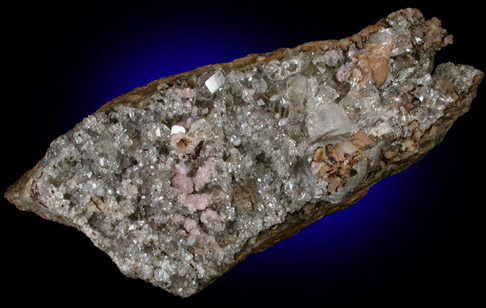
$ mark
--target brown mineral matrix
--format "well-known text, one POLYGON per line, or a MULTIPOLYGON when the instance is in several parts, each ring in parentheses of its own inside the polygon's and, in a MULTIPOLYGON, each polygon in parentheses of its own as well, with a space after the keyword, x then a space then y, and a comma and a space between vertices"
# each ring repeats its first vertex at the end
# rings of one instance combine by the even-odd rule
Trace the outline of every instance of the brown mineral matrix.
POLYGON ((439 49, 452 43, 452 36, 448 35, 437 18, 426 20, 417 9, 404 9, 396 12, 350 37, 340 40, 309 42, 292 49, 284 48, 268 53, 250 55, 232 62, 205 66, 192 71, 160 79, 113 99, 53 142, 44 158, 7 190, 5 197, 19 209, 34 212, 44 218, 77 228, 88 236, 95 246, 106 252, 126 276, 145 280, 178 296, 187 297, 199 291, 251 254, 261 251, 292 235, 325 216, 354 204, 366 194, 370 187, 385 177, 400 172, 420 159, 440 142, 457 118, 468 111, 483 76, 482 72, 468 65, 440 64, 434 69, 433 59, 439 49))

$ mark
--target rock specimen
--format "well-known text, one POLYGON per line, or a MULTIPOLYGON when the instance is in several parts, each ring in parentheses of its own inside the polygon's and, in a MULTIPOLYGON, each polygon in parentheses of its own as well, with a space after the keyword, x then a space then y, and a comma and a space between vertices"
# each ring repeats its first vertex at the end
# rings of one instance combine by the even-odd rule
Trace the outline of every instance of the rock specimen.
POLYGON ((426 22, 420 12, 413 8, 396 12, 353 36, 339 41, 310 42, 292 49, 280 49, 272 53, 254 54, 228 63, 205 66, 189 72, 160 79, 112 100, 52 143, 44 158, 9 188, 5 196, 21 210, 33 211, 42 217, 74 227, 85 233, 95 245, 107 253, 125 275, 146 280, 176 295, 187 297, 199 291, 252 253, 260 251, 293 234, 324 216, 349 206, 363 197, 371 186, 386 176, 399 172, 418 160, 442 140, 454 121, 468 109, 484 74, 470 66, 448 63, 433 67, 433 58, 437 51, 453 41, 435 17, 426 22))

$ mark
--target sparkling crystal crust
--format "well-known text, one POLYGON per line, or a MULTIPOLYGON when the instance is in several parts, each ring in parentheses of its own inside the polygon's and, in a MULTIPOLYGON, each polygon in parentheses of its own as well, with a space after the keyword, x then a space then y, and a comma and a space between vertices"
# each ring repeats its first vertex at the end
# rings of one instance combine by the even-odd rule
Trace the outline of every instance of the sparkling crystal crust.
POLYGON ((441 140, 456 118, 467 111, 484 74, 468 65, 440 64, 434 70, 433 61, 435 52, 453 41, 436 18, 426 21, 418 10, 408 9, 396 12, 352 37, 339 41, 315 42, 271 53, 249 56, 230 63, 212 65, 190 72, 161 79, 114 100, 55 140, 42 160, 9 189, 5 196, 20 208, 33 211, 43 217, 76 227, 87 235, 95 245, 107 253, 125 275, 146 280, 179 296, 187 297, 199 291, 248 255, 287 237, 320 218, 354 203, 364 195, 369 187, 384 177, 398 172, 418 160, 441 140))

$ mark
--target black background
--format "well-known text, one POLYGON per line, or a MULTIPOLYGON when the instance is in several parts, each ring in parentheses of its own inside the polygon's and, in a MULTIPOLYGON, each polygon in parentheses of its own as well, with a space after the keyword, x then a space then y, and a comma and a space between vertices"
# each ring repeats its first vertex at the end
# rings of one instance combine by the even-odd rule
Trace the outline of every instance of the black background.
MULTIPOLYGON (((388 207, 406 206, 410 209, 402 220, 395 218, 372 232, 363 231, 362 238, 349 239, 349 234, 323 234, 314 226, 262 253, 251 256, 199 294, 184 300, 173 296, 142 281, 125 278, 106 255, 94 247, 84 235, 74 229, 44 220, 31 213, 21 212, 3 199, 0 208, 0 256, 3 303, 13 299, 17 304, 82 305, 106 304, 149 305, 206 305, 257 306, 265 304, 289 306, 319 303, 332 307, 340 305, 461 304, 484 302, 484 253, 480 251, 484 245, 483 201, 484 181, 484 136, 485 92, 483 83, 470 112, 458 120, 441 145, 428 154, 425 159, 388 182, 395 189, 393 195, 383 193, 389 186, 375 192, 368 201, 370 209, 384 201, 388 207), (326 251, 322 238, 335 236, 341 242, 334 251, 326 251)), ((154 40, 168 37, 165 48, 177 51, 182 38, 173 39, 191 28, 205 36, 224 31, 229 35, 220 44, 236 44, 239 38, 231 36, 231 31, 245 36, 246 48, 241 48, 241 56, 254 52, 266 52, 282 47, 293 47, 308 41, 342 38, 353 34, 398 9, 410 6, 419 8, 427 19, 437 15, 445 28, 454 35, 454 44, 441 51, 436 58, 437 63, 449 61, 468 64, 485 71, 483 56, 484 18, 479 7, 463 1, 434 7, 411 3, 376 6, 362 4, 291 1, 283 3, 248 2, 235 4, 201 1, 196 4, 184 1, 168 4, 164 2, 97 2, 93 4, 20 4, 3 10, 4 81, 2 95, 3 174, 0 189, 4 190, 43 156, 50 142, 110 99, 164 75, 135 78, 124 72, 124 66, 106 68, 101 55, 111 43, 110 54, 114 57, 124 53, 121 47, 136 48, 139 36, 149 40, 152 33, 160 33, 154 40), (103 91, 103 84, 97 84, 96 93, 92 94, 92 77, 102 71, 127 83, 115 90, 103 91)), ((230 61, 234 56, 212 47, 210 40, 199 39, 191 51, 179 50, 181 54, 197 58, 199 53, 210 53, 217 63, 230 61)), ((341 215, 333 232, 344 232, 347 224, 356 223, 360 218, 347 219, 346 214, 341 215)), ((127 56, 123 61, 129 67, 134 60, 127 56)), ((174 73, 194 68, 175 63, 182 68, 174 73)), ((161 60, 172 66, 172 58, 161 60)), ((388 219, 386 214, 379 214, 382 220, 388 219)))

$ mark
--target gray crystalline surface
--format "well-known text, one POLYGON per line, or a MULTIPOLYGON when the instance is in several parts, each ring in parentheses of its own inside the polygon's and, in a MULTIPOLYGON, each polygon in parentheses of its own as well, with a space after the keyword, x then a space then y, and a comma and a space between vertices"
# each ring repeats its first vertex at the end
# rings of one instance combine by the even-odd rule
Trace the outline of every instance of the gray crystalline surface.
POLYGON ((141 278, 180 296, 192 295, 224 272, 240 257, 241 251, 255 242, 259 233, 284 223, 288 215, 300 210, 307 204, 324 201, 334 205, 356 190, 368 173, 378 168, 385 148, 398 143, 413 150, 414 142, 440 118, 450 103, 457 101, 457 91, 448 91, 452 88, 466 90, 480 72, 469 66, 457 66, 449 63, 438 66, 433 74, 433 56, 439 47, 426 47, 438 35, 446 45, 450 39, 440 27, 431 35, 421 19, 406 12, 389 16, 384 27, 372 34, 364 45, 353 44, 347 49, 334 48, 326 50, 288 52, 282 59, 273 59, 241 70, 215 64, 202 73, 187 76, 169 84, 161 83, 141 109, 121 104, 87 117, 69 132, 53 141, 39 168, 32 175, 37 200, 52 219, 63 216, 63 221, 83 231, 95 245, 107 253, 126 276, 141 278))

